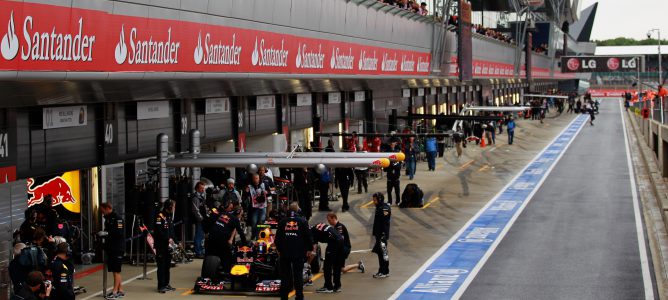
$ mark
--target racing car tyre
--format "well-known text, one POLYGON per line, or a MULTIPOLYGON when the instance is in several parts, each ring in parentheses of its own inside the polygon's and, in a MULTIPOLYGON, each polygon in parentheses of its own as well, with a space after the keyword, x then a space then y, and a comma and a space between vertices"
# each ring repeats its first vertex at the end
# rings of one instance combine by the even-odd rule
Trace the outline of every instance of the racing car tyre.
POLYGON ((203 261, 201 272, 201 277, 204 278, 209 278, 209 279, 217 277, 219 268, 220 268, 221 263, 221 259, 217 256, 206 256, 203 261))

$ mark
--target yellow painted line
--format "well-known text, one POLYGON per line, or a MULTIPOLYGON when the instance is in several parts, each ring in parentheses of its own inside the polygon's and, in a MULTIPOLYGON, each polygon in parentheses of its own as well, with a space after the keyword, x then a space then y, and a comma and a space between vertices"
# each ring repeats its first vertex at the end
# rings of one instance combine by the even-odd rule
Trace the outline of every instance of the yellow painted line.
POLYGON ((469 167, 469 166, 475 162, 475 160, 471 160, 469 161, 461 166, 460 165, 459 171, 464 170, 469 167))
POLYGON ((367 208, 371 205, 373 204, 373 200, 371 201, 370 201, 367 203, 362 205, 361 208, 367 208))
POLYGON ((424 205, 421 209, 424 209, 430 206, 431 204, 440 199, 440 197, 436 196, 438 197, 436 197, 428 202, 428 203, 424 205))
MULTIPOLYGON (((319 273, 315 275, 310 279, 314 282, 318 279, 322 277, 323 275, 323 273, 319 273)), ((296 293, 293 289, 288 296, 290 298, 291 298, 295 296, 296 293)), ((303 292, 306 293, 308 292, 303 292)))
POLYGON ((193 292, 193 289, 187 289, 185 292, 181 293, 181 296, 185 296, 193 294, 194 290, 193 292))
POLYGON ((485 165, 483 166, 476 171, 480 171, 478 172, 486 170, 489 168, 489 165, 485 165))

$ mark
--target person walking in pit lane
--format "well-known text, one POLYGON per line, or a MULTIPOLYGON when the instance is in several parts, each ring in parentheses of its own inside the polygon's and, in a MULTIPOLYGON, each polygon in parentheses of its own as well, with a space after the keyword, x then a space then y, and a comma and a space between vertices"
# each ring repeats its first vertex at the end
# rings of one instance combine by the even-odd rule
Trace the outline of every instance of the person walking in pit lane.
POLYGON ((372 252, 377 253, 379 264, 379 269, 377 273, 373 275, 373 278, 384 278, 389 277, 389 259, 387 242, 389 238, 391 211, 391 206, 384 202, 384 195, 378 191, 371 197, 376 207, 375 212, 372 233, 376 240, 372 252))

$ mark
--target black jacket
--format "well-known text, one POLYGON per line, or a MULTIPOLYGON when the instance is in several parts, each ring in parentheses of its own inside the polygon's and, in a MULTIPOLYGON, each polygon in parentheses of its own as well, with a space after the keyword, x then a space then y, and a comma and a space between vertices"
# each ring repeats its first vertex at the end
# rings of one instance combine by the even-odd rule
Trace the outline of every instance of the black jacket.
POLYGON ((21 289, 14 294, 10 299, 11 300, 41 300, 41 298, 39 298, 37 293, 32 291, 26 284, 23 284, 21 289))
POLYGON ((400 180, 401 172, 401 164, 398 162, 393 162, 388 167, 384 169, 387 174, 387 180, 389 181, 393 181, 400 180))
POLYGON ((337 231, 343 238, 343 248, 344 258, 347 258, 350 253, 352 248, 350 239, 348 231, 345 225, 339 222, 337 222, 337 223, 334 227, 337 231))
POLYGON ((118 216, 114 210, 109 215, 104 217, 105 220, 104 225, 104 229, 109 233, 105 240, 105 250, 111 255, 119 255, 125 252, 125 230, 124 223, 123 219, 118 216))
POLYGON ((153 235, 154 239, 154 246, 156 253, 161 254, 165 254, 169 253, 169 239, 174 239, 175 236, 171 214, 164 211, 161 211, 156 218, 153 235))
POLYGON ((337 230, 337 229, 329 225, 323 223, 319 223, 311 228, 311 230, 314 240, 314 244, 319 242, 322 243, 327 243, 327 247, 326 252, 342 252, 344 243, 344 238, 337 230))
POLYGON ((313 245, 313 241, 308 224, 304 219, 293 215, 281 221, 278 226, 274 242, 279 253, 282 258, 291 259, 304 259, 307 251, 311 250, 313 245))
POLYGON ((335 171, 335 183, 339 186, 343 188, 349 187, 353 184, 354 180, 354 173, 352 169, 353 168, 336 168, 335 171))
POLYGON ((374 218, 373 228, 372 235, 378 238, 384 237, 386 240, 389 239, 390 224, 391 214, 391 208, 388 204, 383 202, 384 203, 379 203, 376 207, 374 218))
POLYGON ((56 300, 74 300, 75 296, 73 286, 73 277, 74 267, 72 263, 68 261, 61 259, 57 256, 51 264, 51 268, 53 280, 53 288, 51 292, 51 299, 56 300))

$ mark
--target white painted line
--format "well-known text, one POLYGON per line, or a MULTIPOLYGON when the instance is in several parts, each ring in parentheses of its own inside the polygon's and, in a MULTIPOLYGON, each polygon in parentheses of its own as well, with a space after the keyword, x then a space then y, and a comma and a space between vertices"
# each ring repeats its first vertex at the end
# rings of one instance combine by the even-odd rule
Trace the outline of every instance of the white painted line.
POLYGON ((624 109, 622 109, 622 102, 620 101, 619 103, 623 129, 627 160, 627 164, 629 171, 630 182, 632 190, 633 205, 634 211, 640 258, 645 294, 645 299, 655 299, 651 276, 649 269, 649 262, 645 240, 645 236, 640 211, 639 200, 637 192, 637 187, 635 179, 635 174, 630 153, 630 148, 627 131, 628 129, 625 122, 624 113, 624 109))
POLYGON ((371 252, 372 249, 363 249, 361 250, 354 250, 350 252, 352 253, 366 253, 371 252))
MULTIPOLYGON (((521 170, 493 197, 472 217, 437 251, 409 278, 401 285, 389 299, 397 299, 403 292, 409 286, 448 248, 466 230, 467 230, 474 221, 491 206, 498 197, 515 182, 515 180, 527 170, 557 139, 563 135, 578 118, 576 117, 551 141, 544 147, 542 151, 537 154, 531 162, 527 163, 525 167, 521 170)), ((516 218, 513 218, 499 236, 493 245, 492 244, 489 250, 474 269, 469 277, 472 280, 485 262, 503 238, 508 230, 514 222, 516 218)), ((453 299, 458 299, 471 281, 468 280, 462 284, 460 289, 461 293, 458 292, 453 299)), ((519 215, 531 198, 528 198, 520 208, 516 216, 519 215)), ((575 139, 571 139, 564 149, 562 154, 566 152, 571 142, 575 139)), ((550 173, 551 168, 546 172, 550 173)), ((557 159, 561 159, 560 155, 557 159)), ((541 186, 539 185, 536 190, 541 186)), ((529 197, 533 195, 532 193, 529 197)))
MULTIPOLYGON (((124 286, 131 282, 140 278, 143 277, 143 274, 141 274, 122 282, 122 286, 124 286)), ((102 291, 96 292, 98 293, 93 294, 81 299, 82 300, 88 300, 93 298, 94 297, 100 296, 102 295, 102 291)), ((157 271, 157 268, 155 268, 147 272, 147 275, 153 273, 157 271)), ((107 269, 103 270, 101 271, 107 271, 105 270, 107 269)))

